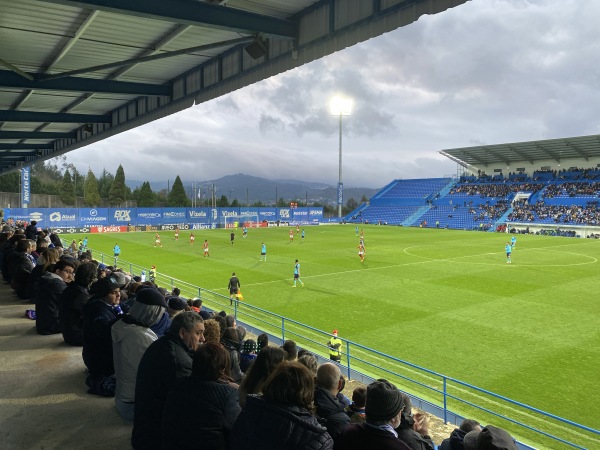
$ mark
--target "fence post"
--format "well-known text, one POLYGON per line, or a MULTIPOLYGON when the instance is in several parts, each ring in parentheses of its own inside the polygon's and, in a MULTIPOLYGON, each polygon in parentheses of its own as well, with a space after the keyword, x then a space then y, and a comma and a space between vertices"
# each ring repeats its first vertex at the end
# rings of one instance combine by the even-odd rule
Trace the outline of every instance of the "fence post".
POLYGON ((351 378, 350 358, 350 342, 348 341, 346 341, 346 345, 347 365, 347 369, 348 379, 352 379, 351 378))
POLYGON ((198 287, 198 298, 200 299, 202 298, 201 293, 201 289, 202 288, 198 287))
POLYGON ((285 318, 283 317, 282 316, 281 320, 282 340, 282 344, 285 340, 285 318))
POLYGON ((443 376, 443 401, 444 409, 443 413, 444 417, 444 423, 446 424, 448 423, 447 418, 447 380, 446 376, 443 376))

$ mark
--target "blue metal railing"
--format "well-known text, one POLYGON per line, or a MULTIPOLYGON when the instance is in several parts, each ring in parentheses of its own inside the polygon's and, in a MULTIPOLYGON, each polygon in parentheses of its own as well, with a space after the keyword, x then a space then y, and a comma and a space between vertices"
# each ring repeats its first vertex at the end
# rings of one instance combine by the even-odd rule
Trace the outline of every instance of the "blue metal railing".
MULTIPOLYGON (((562 448, 566 446, 579 449, 600 448, 600 430, 577 423, 456 379, 399 359, 346 339, 340 367, 349 379, 355 379, 367 383, 378 378, 387 378, 412 396, 413 405, 442 418, 444 422, 459 425, 463 418, 474 418, 481 423, 486 423, 502 421, 505 428, 520 440, 519 445, 521 449, 542 448, 562 448), (532 446, 525 441, 533 442, 532 446)), ((326 343, 331 335, 323 331, 245 303, 236 301, 230 306, 228 296, 196 286, 184 281, 159 273, 155 281, 160 286, 179 287, 182 297, 197 297, 203 299, 203 307, 217 311, 223 310, 234 315, 237 321, 253 332, 270 334, 275 342, 282 342, 287 339, 293 339, 300 348, 304 348, 318 355, 329 355, 326 343)), ((149 269, 119 259, 119 267, 126 268, 133 275, 149 269)), ((94 252, 96 259, 106 264, 114 264, 114 257, 100 252, 94 252)), ((329 358, 321 356, 320 361, 329 358)))

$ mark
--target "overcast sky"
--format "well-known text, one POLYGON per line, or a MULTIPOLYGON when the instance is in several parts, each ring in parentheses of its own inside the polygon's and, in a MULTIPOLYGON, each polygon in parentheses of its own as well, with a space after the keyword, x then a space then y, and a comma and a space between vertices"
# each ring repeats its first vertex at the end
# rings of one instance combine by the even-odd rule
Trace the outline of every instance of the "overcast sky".
POLYGON ((329 99, 340 93, 355 100, 352 115, 343 119, 343 178, 345 187, 381 187, 396 178, 438 177, 456 173, 456 165, 437 153, 443 149, 479 145, 600 134, 600 0, 474 0, 434 16, 424 16, 415 23, 220 98, 67 154, 68 161, 74 163, 80 172, 103 167, 114 174, 120 162, 128 179, 157 181, 181 177, 183 181, 203 181, 240 173, 273 179, 290 178, 336 184, 338 179, 338 119, 330 115, 329 99))

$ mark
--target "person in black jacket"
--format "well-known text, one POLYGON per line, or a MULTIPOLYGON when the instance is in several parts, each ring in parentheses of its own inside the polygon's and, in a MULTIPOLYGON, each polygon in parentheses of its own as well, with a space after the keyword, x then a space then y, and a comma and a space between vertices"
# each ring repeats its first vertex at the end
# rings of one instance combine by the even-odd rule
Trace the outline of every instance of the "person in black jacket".
POLYGON ((33 220, 32 220, 30 224, 25 228, 25 235, 27 239, 36 240, 38 232, 37 227, 37 221, 33 220))
POLYGON ((17 251, 11 255, 13 255, 10 262, 11 278, 12 278, 11 285, 17 295, 21 299, 27 299, 27 293, 28 279, 35 265, 35 260, 32 254, 36 246, 33 240, 26 239, 18 242, 17 247, 17 251))
POLYGON ((178 379, 189 376, 192 371, 192 354, 204 340, 204 325, 203 320, 197 313, 190 311, 178 313, 173 319, 169 331, 148 347, 139 363, 136 381, 134 421, 132 436, 132 445, 134 449, 152 450, 161 448, 161 427, 163 408, 169 390, 178 379))
POLYGON ((310 371, 303 365, 297 362, 286 361, 278 365, 265 384, 263 397, 248 394, 245 406, 238 418, 231 433, 229 442, 231 450, 281 450, 329 450, 333 448, 333 440, 326 430, 312 413, 314 409, 314 379, 310 371))
MULTIPOLYGON (((228 376, 230 364, 228 352, 219 343, 207 343, 200 346, 193 356, 192 376, 178 380, 169 392, 164 407, 162 418, 162 448, 166 450, 175 449, 183 450, 188 449, 228 450, 227 442, 235 422, 241 412, 238 395, 238 387, 228 376)), ((255 450, 263 447, 255 445, 255 450)))
POLYGON ((344 429, 350 422, 350 418, 345 412, 345 406, 340 402, 336 396, 341 391, 343 383, 340 370, 338 365, 333 363, 325 363, 318 367, 316 379, 317 383, 315 390, 314 398, 317 416, 323 419, 328 432, 335 441, 344 429))
POLYGON ((229 351, 231 364, 231 377, 235 383, 240 384, 244 376, 240 368, 240 349, 241 345, 239 341, 239 336, 235 327, 227 327, 221 339, 222 345, 229 351))
POLYGON ((83 347, 82 356, 89 373, 86 382, 89 388, 88 393, 108 397, 114 396, 116 385, 114 376, 113 347, 112 342, 111 327, 123 313, 120 306, 120 289, 118 284, 112 277, 106 277, 99 280, 91 286, 92 297, 84 306, 82 311, 83 315, 83 347))
POLYGON ((63 292, 59 304, 59 325, 65 342, 70 345, 79 346, 83 346, 83 333, 82 329, 83 321, 82 313, 83 307, 90 297, 89 290, 90 286, 96 279, 97 268, 95 264, 87 262, 80 265, 77 269, 75 275, 75 280, 63 292))
POLYGON ((78 263, 74 258, 66 257, 57 262, 52 269, 47 271, 42 277, 39 282, 35 300, 36 306, 36 329, 39 334, 44 335, 57 334, 61 332, 59 321, 59 308, 60 298, 68 283, 72 282, 78 263))

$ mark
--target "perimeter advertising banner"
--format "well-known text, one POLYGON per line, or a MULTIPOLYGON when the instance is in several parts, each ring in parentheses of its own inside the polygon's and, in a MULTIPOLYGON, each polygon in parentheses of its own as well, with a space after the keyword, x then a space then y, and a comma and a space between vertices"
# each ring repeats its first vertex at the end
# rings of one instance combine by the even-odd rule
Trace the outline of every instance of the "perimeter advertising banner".
POLYGON ((21 200, 22 206, 27 206, 30 202, 30 167, 23 167, 21 170, 21 184, 22 196, 21 200))
POLYGON ((51 228, 59 227, 66 228, 73 228, 79 226, 79 209, 75 208, 50 208, 46 210, 47 218, 48 222, 44 225, 51 228))
POLYGON ((158 226, 164 223, 163 221, 162 210, 161 208, 138 208, 133 210, 135 214, 134 220, 130 221, 139 225, 154 225, 158 226))
POLYGON ((80 208, 79 211, 79 226, 84 227, 88 227, 94 225, 109 225, 109 208, 80 208))
POLYGON ((277 219, 277 209, 275 208, 260 208, 259 213, 259 220, 262 221, 276 221, 277 219))
POLYGON ((10 208, 10 216, 5 212, 4 220, 12 219, 16 222, 17 221, 24 221, 29 223, 33 220, 37 220, 37 228, 45 228, 49 227, 47 217, 46 208, 33 209, 29 208, 10 208))
POLYGON ((163 217, 162 224, 182 224, 186 222, 187 215, 186 212, 186 208, 162 208, 162 219, 163 217))

